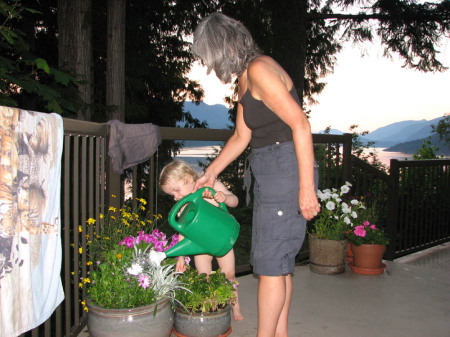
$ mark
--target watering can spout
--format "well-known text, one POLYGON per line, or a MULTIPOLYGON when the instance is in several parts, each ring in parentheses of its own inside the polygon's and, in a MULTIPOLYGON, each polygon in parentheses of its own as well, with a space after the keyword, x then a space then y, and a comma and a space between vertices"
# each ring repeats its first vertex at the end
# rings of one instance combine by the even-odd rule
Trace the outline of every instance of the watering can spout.
POLYGON ((172 257, 188 255, 195 255, 202 254, 206 253, 205 249, 193 242, 189 239, 188 238, 184 238, 184 239, 168 250, 165 253, 167 257, 172 257))

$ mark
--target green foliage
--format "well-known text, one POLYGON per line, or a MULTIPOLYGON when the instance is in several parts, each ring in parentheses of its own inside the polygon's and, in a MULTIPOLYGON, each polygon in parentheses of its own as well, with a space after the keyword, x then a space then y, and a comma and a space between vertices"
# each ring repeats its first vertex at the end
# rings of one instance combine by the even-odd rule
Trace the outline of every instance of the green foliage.
POLYGON ((105 261, 101 262, 90 275, 90 280, 88 288, 88 297, 97 305, 106 308, 128 308, 137 307, 155 302, 155 296, 152 288, 143 289, 136 278, 129 278, 128 280, 124 274, 124 270, 128 265, 132 258, 133 254, 133 250, 123 246, 116 245, 116 248, 110 250, 105 253, 105 261))
POLYGON ((435 127, 433 124, 432 128, 433 132, 437 133, 439 136, 440 140, 442 140, 446 142, 446 143, 450 145, 450 114, 446 114, 443 119, 441 119, 435 127))
POLYGON ((233 285, 220 270, 214 271, 208 276, 205 274, 199 274, 195 268, 188 267, 186 271, 180 275, 179 280, 184 284, 189 291, 183 290, 177 292, 176 298, 189 312, 196 313, 202 313, 213 312, 225 307, 227 305, 233 303, 235 296, 235 289, 233 285))
POLYGON ((0 9, 0 19, 3 23, 0 28, 0 105, 18 107, 57 113, 62 114, 66 111, 74 111, 75 105, 69 95, 63 96, 64 91, 76 84, 75 80, 72 76, 59 71, 48 64, 47 60, 35 54, 30 45, 30 41, 34 37, 25 35, 20 29, 22 21, 29 20, 29 16, 38 21, 42 13, 34 9, 24 7, 20 1, 13 1, 9 2, 1 2, 0 9), (27 18, 22 17, 27 12, 27 18), (27 96, 27 102, 22 101, 27 96), (32 105, 28 104, 33 101, 32 105))
POLYGON ((436 152, 439 152, 439 147, 435 146, 433 146, 431 141, 431 137, 428 137, 428 139, 423 141, 422 147, 419 149, 417 151, 413 156, 413 159, 416 160, 437 159, 442 158, 442 156, 438 156, 436 152))

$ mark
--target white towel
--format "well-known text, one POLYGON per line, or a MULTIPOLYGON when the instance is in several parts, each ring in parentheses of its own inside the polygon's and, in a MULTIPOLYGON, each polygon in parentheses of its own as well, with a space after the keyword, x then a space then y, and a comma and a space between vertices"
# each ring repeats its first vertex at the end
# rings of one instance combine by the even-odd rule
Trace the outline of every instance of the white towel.
POLYGON ((60 231, 60 197, 61 161, 63 138, 63 120, 58 114, 47 114, 0 106, 0 273, 0 337, 17 336, 40 325, 48 319, 64 298, 63 290, 60 276, 62 255, 60 231))

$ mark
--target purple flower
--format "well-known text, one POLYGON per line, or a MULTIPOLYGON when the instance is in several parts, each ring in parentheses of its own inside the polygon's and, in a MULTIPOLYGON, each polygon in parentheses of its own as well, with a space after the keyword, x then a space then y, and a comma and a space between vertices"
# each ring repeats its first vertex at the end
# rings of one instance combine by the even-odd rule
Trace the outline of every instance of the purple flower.
POLYGON ((139 286, 140 286, 145 289, 149 287, 150 285, 150 279, 147 275, 143 274, 139 275, 139 280, 138 278, 139 286))

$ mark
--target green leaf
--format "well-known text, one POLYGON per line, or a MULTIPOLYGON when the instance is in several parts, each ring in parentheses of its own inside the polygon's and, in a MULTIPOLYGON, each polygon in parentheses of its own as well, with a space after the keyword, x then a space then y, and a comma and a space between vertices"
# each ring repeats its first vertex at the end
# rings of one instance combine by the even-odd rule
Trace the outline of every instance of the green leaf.
POLYGON ((50 68, 46 60, 42 59, 43 58, 39 58, 35 60, 35 63, 38 68, 43 70, 46 72, 44 73, 50 74, 50 68))

